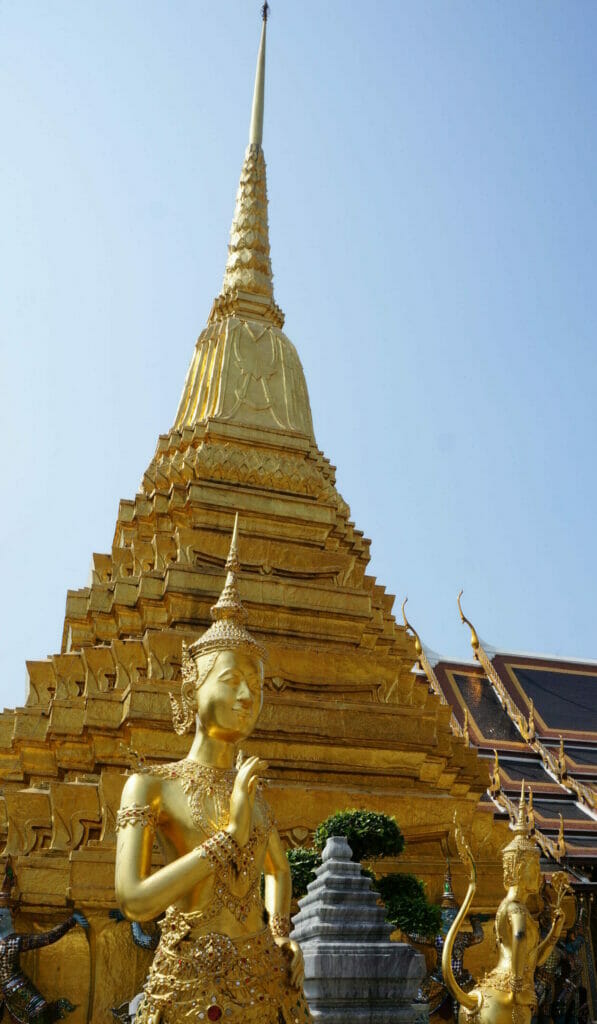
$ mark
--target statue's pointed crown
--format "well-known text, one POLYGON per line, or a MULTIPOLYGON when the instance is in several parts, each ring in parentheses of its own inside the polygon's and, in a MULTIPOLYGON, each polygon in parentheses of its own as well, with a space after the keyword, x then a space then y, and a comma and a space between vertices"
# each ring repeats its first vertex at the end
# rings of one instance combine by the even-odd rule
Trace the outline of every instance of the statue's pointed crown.
POLYGON ((511 873, 515 863, 531 856, 539 856, 539 849, 532 835, 531 823, 533 816, 532 805, 529 813, 525 798, 525 783, 523 779, 521 787, 517 818, 513 828, 514 837, 508 845, 503 849, 503 862, 506 873, 511 873))
POLYGON ((228 649, 244 649, 264 660, 265 650, 246 629, 247 613, 242 603, 238 586, 237 574, 240 570, 240 563, 238 557, 238 512, 235 519, 229 551, 225 567, 227 575, 223 589, 217 602, 211 608, 212 625, 200 638, 191 645, 189 652, 192 657, 228 649))

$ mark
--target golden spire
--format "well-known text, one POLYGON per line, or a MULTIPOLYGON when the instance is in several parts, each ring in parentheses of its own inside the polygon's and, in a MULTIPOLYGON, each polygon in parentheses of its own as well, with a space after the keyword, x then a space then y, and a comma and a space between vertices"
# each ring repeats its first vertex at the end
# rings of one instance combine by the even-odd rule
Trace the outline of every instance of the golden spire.
POLYGON ((269 9, 269 5, 265 2, 262 8, 262 29, 257 61, 249 137, 249 145, 255 145, 261 147, 263 134, 264 100, 265 74, 266 34, 266 27, 269 9))
POLYGON ((273 277, 270 258, 266 178, 266 169, 262 146, 264 111, 266 38, 268 6, 266 2, 262 9, 263 20, 256 72, 248 144, 240 178, 230 236, 227 261, 221 293, 214 305, 210 319, 237 313, 249 319, 264 319, 282 326, 283 315, 273 300, 273 277))

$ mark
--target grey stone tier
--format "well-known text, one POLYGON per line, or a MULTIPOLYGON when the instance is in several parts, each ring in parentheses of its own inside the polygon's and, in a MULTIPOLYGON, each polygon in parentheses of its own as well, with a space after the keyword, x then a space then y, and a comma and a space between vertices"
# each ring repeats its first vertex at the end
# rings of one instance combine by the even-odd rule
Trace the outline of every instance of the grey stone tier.
POLYGON ((305 959, 305 992, 314 1020, 332 1024, 417 1024, 426 1019, 426 1004, 416 1001, 425 972, 425 958, 408 944, 390 942, 392 927, 386 923, 384 909, 379 906, 369 878, 363 875, 359 864, 352 862, 350 846, 344 837, 330 837, 323 852, 322 863, 304 898, 299 901, 299 913, 294 917, 292 938, 300 943, 305 959))

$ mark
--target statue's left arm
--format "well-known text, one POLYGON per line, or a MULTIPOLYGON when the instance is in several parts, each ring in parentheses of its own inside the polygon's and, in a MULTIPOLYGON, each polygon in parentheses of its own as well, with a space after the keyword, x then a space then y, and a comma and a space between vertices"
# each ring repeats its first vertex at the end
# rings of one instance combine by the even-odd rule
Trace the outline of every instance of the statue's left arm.
POLYGON ((277 831, 274 827, 270 834, 264 865, 265 883, 265 906, 268 913, 270 929, 278 946, 288 948, 291 954, 290 975, 292 985, 299 988, 302 984, 304 973, 303 957, 299 945, 289 938, 290 926, 290 910, 292 891, 292 882, 289 864, 277 831))
POLYGON ((19 953, 21 953, 40 948, 55 943, 60 939, 77 924, 77 920, 74 915, 65 921, 46 932, 37 934, 33 933, 21 933, 18 935, 19 943, 19 953))

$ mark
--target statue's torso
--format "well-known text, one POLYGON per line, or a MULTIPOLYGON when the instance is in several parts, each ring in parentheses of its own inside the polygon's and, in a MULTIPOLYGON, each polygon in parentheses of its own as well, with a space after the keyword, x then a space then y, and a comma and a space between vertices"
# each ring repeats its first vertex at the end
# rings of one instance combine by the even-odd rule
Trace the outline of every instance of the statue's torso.
POLYGON ((534 985, 534 973, 537 960, 540 934, 538 925, 528 908, 523 902, 507 896, 499 906, 496 916, 495 926, 499 952, 497 965, 474 987, 482 996, 481 1005, 477 1011, 467 1012, 463 1007, 458 1019, 463 1022, 477 1021, 481 1024, 530 1024, 536 997, 534 985), (519 944, 518 952, 522 976, 518 978, 516 1004, 512 1004, 513 980, 513 954, 514 940, 519 944))
POLYGON ((513 923, 513 918, 524 921, 524 926, 517 938, 520 948, 520 960, 524 967, 523 986, 534 993, 534 973, 536 966, 540 936, 539 925, 527 907, 523 902, 506 897, 501 903, 496 916, 496 931, 499 951, 498 964, 488 977, 498 981, 500 977, 511 978, 514 931, 518 926, 513 923))
MULTIPOLYGON (((207 884, 203 883, 192 889, 176 904, 176 908, 184 912, 197 914, 195 932, 219 932, 235 937, 257 931, 263 924, 263 910, 259 889, 271 827, 271 815, 264 797, 258 793, 253 809, 251 834, 247 848, 247 870, 243 877, 237 878, 219 873, 207 884)), ((166 864, 171 863, 201 844, 220 828, 227 824, 227 809, 229 805, 229 793, 210 793, 201 778, 196 778, 185 769, 186 761, 151 769, 159 807, 157 840, 166 864)), ((231 772, 229 791, 234 776, 231 772)))

